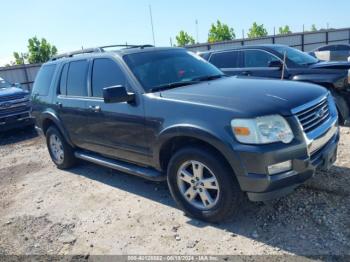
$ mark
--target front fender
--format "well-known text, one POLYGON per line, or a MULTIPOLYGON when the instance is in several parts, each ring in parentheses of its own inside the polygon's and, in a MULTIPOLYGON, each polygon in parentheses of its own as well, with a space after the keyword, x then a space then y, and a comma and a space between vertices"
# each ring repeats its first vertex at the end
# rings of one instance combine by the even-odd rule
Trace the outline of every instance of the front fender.
POLYGON ((211 131, 201 127, 190 125, 176 125, 167 128, 162 131, 157 138, 154 148, 154 161, 159 168, 161 166, 160 159, 160 154, 162 147, 170 141, 175 138, 192 138, 203 142, 211 146, 220 152, 230 165, 236 175, 244 173, 238 154, 235 153, 231 141, 226 141, 226 139, 220 137, 215 134, 211 131))

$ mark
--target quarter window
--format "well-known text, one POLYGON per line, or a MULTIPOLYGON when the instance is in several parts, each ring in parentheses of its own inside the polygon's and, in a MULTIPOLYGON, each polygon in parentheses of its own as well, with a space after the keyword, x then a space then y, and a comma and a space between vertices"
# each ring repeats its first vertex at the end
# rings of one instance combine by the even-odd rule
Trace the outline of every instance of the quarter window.
POLYGON ((259 50, 245 50, 244 53, 244 57, 245 67, 251 68, 262 67, 269 67, 270 62, 274 61, 278 61, 279 59, 271 54, 267 52, 259 50))
POLYGON ((75 61, 70 63, 69 66, 67 80, 67 95, 70 96, 87 96, 87 77, 88 65, 88 61, 84 60, 79 60, 81 61, 75 61))
POLYGON ((126 82, 124 74, 117 63, 110 59, 105 58, 97 59, 94 60, 92 76, 92 97, 103 97, 103 88, 112 86, 121 85, 125 86, 126 82))
POLYGON ((211 56, 210 61, 212 64, 219 68, 239 68, 240 66, 239 56, 240 52, 238 51, 233 51, 229 52, 225 52, 215 53, 211 56))

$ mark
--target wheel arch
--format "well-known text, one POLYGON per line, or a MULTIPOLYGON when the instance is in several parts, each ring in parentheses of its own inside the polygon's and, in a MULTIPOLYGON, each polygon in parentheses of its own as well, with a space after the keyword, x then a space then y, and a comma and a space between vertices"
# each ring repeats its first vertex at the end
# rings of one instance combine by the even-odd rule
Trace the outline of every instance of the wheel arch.
POLYGON ((225 143, 218 137, 207 130, 196 127, 190 126, 176 126, 178 127, 173 127, 166 130, 160 135, 159 142, 155 150, 154 155, 157 166, 160 170, 165 171, 167 170, 167 167, 172 155, 179 150, 187 146, 194 146, 203 148, 212 152, 223 160, 227 166, 231 170, 233 174, 237 175, 239 172, 238 168, 241 167, 239 163, 238 158, 234 157, 234 154, 228 152, 231 145, 225 143))
POLYGON ((41 127, 44 134, 46 134, 47 131, 50 126, 55 126, 61 133, 67 142, 70 146, 74 147, 74 145, 71 140, 67 132, 59 118, 52 112, 48 111, 44 112, 43 111, 41 118, 41 127))

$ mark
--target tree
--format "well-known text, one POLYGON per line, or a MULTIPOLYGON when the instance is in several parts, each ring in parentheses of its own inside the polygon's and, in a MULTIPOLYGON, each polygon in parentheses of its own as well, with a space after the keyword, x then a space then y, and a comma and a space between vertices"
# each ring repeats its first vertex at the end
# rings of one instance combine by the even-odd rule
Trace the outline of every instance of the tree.
POLYGON ((18 52, 14 52, 13 54, 15 59, 15 64, 18 65, 24 64, 26 63, 28 58, 28 54, 26 53, 21 53, 19 54, 18 52))
POLYGON ((318 31, 318 30, 315 24, 312 24, 311 28, 311 32, 315 32, 318 31))
POLYGON ((182 32, 181 30, 177 36, 176 35, 177 45, 180 46, 185 46, 191 44, 195 44, 195 41, 193 37, 191 36, 186 32, 182 30, 182 32))
POLYGON ((18 52, 14 52, 14 56, 16 64, 23 64, 27 62, 31 64, 36 63, 42 63, 46 62, 53 56, 57 54, 57 48, 49 43, 47 41, 44 37, 40 41, 36 36, 34 37, 29 39, 28 42, 28 52, 19 54, 18 52))
POLYGON ((208 37, 208 42, 213 42, 226 41, 235 39, 236 35, 235 37, 234 29, 229 27, 228 25, 221 23, 218 19, 215 25, 214 22, 211 26, 208 37))
POLYGON ((286 34, 290 34, 292 33, 289 26, 287 25, 283 26, 285 27, 279 27, 279 34, 281 35, 286 34))
POLYGON ((259 25, 255 22, 254 22, 252 26, 249 30, 248 34, 248 38, 255 38, 264 37, 268 35, 268 33, 263 24, 259 25))

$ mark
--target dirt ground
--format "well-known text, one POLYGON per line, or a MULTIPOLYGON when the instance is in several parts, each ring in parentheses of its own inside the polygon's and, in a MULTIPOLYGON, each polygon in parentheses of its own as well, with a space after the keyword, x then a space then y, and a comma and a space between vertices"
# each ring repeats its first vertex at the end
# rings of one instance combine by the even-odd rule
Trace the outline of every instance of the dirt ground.
POLYGON ((68 171, 59 171, 51 161, 43 138, 39 137, 32 131, 23 131, 10 132, 0 135, 0 254, 70 254, 91 255, 105 254, 180 255, 240 255, 291 254, 300 256, 321 255, 350 255, 350 129, 343 128, 338 157, 335 167, 326 173, 319 173, 294 193, 282 199, 268 203, 252 203, 247 200, 242 201, 239 215, 220 225, 209 224, 186 217, 175 205, 165 183, 155 183, 87 163, 82 163, 77 167, 68 171))

